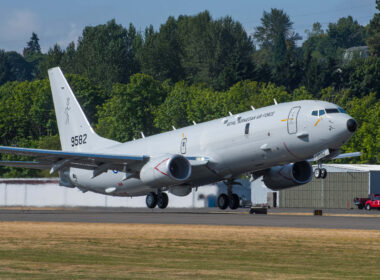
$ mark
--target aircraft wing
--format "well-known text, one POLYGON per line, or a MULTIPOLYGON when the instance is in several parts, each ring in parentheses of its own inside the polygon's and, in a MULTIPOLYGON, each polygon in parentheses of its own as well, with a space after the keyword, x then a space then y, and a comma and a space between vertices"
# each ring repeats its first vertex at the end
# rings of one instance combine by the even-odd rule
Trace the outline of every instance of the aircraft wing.
MULTIPOLYGON (((66 167, 71 167, 94 170, 94 177, 95 177, 108 170, 114 170, 134 173, 139 172, 142 166, 149 160, 149 156, 136 156, 112 154, 89 153, 61 151, 57 150, 49 150, 28 148, 10 147, 0 146, 0 154, 10 154, 35 158, 35 161, 0 161, 0 166, 7 166, 23 168, 40 169, 50 169, 52 173, 66 167)), ((209 159, 205 157, 187 157, 190 163, 193 167, 204 166, 209 162, 209 159)))
POLYGON ((333 160, 338 159, 353 157, 359 157, 361 156, 361 152, 351 152, 353 153, 349 153, 341 154, 333 158, 333 160))
POLYGON ((354 157, 359 157, 361 156, 361 152, 356 152, 340 154, 340 150, 336 150, 331 153, 330 153, 329 149, 325 149, 320 152, 316 154, 315 154, 313 158, 308 160, 309 161, 317 161, 321 160, 323 161, 340 159, 354 157))
POLYGON ((0 153, 32 157, 36 159, 35 161, 0 161, 1 166, 21 167, 39 169, 51 169, 51 173, 59 170, 64 167, 73 167, 94 170, 94 177, 110 169, 121 171, 125 170, 132 171, 139 171, 142 165, 148 161, 149 157, 147 156, 135 156, 111 154, 92 153, 70 152, 54 150, 49 150, 25 148, 11 147, 0 146, 0 153))

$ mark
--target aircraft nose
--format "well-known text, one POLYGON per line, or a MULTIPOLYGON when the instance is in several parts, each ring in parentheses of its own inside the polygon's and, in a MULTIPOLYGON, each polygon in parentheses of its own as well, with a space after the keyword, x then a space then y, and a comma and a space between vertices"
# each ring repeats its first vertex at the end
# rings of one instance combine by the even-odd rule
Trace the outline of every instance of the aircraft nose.
POLYGON ((347 122, 347 127, 348 131, 350 131, 352 133, 356 131, 357 127, 357 122, 353 119, 349 119, 347 122))

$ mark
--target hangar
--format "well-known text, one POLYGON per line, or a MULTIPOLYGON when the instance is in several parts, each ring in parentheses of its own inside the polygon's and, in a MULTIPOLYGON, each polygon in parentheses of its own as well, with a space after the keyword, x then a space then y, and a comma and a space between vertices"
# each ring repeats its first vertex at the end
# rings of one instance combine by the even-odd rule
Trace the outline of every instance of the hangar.
POLYGON ((311 208, 356 208, 352 200, 356 197, 366 197, 370 194, 380 194, 380 165, 369 165, 359 164, 355 165, 349 164, 325 164, 322 166, 328 170, 328 176, 325 180, 313 178, 311 182, 301 186, 280 191, 279 194, 279 207, 284 208, 302 208, 306 207, 311 208))

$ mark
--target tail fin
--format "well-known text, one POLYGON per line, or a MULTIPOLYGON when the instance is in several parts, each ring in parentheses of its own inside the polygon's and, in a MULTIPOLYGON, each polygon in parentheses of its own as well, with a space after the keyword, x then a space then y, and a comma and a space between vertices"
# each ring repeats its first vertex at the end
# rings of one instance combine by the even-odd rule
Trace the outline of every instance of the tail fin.
POLYGON ((101 148, 117 144, 118 142, 101 137, 94 132, 72 91, 59 66, 48 70, 50 83, 56 115, 62 150, 67 151, 99 151, 101 148))

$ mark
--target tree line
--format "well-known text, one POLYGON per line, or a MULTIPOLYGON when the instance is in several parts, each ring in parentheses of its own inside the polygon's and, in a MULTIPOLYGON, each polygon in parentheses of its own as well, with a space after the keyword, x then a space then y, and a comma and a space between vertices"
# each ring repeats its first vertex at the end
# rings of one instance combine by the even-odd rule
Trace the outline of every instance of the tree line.
MULTIPOLYGON (((379 136, 380 132, 380 13, 376 13, 367 26, 362 26, 350 16, 340 19, 323 30, 320 23, 314 23, 311 29, 306 31, 307 37, 299 47, 298 42, 302 37, 293 30, 293 24, 284 10, 272 9, 262 15, 260 24, 252 35, 247 34, 241 24, 230 17, 215 19, 206 11, 193 16, 170 17, 157 31, 151 26, 138 33, 132 23, 126 28, 112 20, 105 24, 85 27, 77 42, 72 42, 63 50, 57 43, 46 53, 42 53, 37 34, 33 33, 22 54, 0 51, 0 144, 53 149, 60 149, 57 127, 46 69, 57 66, 61 67, 91 123, 100 135, 120 141, 127 141, 140 136, 141 131, 149 135, 177 128, 227 115, 229 111, 236 113, 249 110, 251 106, 260 107, 272 104, 274 98, 279 102, 304 99, 319 99, 333 102, 345 108, 359 122, 359 128, 351 141, 343 147, 343 152, 362 151, 363 156, 350 162, 377 163, 380 152, 379 136)), ((44 172, 11 168, 0 168, 0 176, 42 176, 44 172)), ((3 160, 14 157, 2 155, 3 160)), ((376 0, 377 7, 380 11, 380 2, 376 0)))

